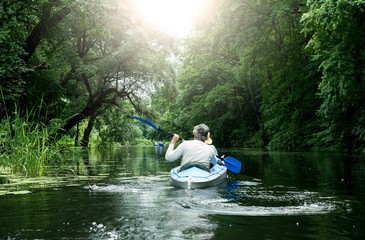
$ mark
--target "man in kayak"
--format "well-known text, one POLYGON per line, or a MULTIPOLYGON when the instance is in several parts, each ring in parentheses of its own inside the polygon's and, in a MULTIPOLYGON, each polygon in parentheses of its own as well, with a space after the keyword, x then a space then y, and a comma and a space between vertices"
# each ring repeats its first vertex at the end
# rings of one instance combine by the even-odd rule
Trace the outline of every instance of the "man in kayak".
POLYGON ((183 141, 176 149, 174 149, 175 145, 179 139, 179 135, 175 134, 172 138, 168 148, 165 155, 165 159, 170 162, 174 161, 182 157, 181 164, 182 167, 187 166, 191 166, 194 164, 198 164, 204 166, 205 170, 209 171, 210 164, 217 164, 216 155, 214 149, 204 142, 211 142, 209 134, 209 127, 204 124, 199 124, 194 127, 193 131, 194 139, 192 140, 183 141))

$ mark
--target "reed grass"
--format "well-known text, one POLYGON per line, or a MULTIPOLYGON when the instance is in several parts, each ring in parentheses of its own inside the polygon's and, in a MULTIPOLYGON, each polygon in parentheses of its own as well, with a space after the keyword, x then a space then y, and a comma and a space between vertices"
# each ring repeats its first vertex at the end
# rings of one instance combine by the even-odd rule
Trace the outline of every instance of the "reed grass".
POLYGON ((26 113, 21 116, 17 111, 11 114, 7 113, 7 118, 0 121, 0 150, 1 164, 5 170, 9 169, 12 174, 21 174, 27 177, 44 176, 46 172, 46 166, 62 161, 59 147, 54 144, 50 144, 48 140, 49 133, 47 127, 33 120, 38 117, 36 111, 31 111, 26 113))

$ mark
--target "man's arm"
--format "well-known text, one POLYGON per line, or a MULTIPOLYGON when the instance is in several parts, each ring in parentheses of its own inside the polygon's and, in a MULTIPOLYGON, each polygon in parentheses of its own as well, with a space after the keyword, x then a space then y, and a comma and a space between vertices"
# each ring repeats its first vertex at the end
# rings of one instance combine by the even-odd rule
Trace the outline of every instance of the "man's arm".
POLYGON ((181 143, 174 151, 174 147, 176 143, 179 139, 179 136, 176 134, 174 134, 169 145, 165 155, 165 159, 170 162, 177 160, 180 156, 181 157, 183 151, 183 147, 181 147, 181 143))

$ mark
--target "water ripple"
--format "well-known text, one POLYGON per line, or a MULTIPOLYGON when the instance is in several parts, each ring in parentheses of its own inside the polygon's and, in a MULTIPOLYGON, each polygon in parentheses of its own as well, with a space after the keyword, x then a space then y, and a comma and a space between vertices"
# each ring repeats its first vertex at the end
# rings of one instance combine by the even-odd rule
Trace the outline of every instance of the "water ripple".
POLYGON ((165 208, 170 208, 171 210, 182 209, 193 211, 199 211, 199 215, 206 214, 216 214, 246 216, 277 216, 319 214, 324 214, 336 210, 342 204, 337 202, 335 196, 324 196, 317 192, 296 189, 291 187, 279 186, 266 186, 260 182, 256 181, 240 181, 232 182, 221 188, 195 189, 196 190, 177 189, 169 185, 166 177, 157 177, 148 177, 129 179, 124 179, 119 183, 108 185, 94 185, 85 187, 92 192, 112 192, 134 194, 133 197, 140 207, 143 206, 146 210, 155 208, 157 204, 163 202, 165 208))

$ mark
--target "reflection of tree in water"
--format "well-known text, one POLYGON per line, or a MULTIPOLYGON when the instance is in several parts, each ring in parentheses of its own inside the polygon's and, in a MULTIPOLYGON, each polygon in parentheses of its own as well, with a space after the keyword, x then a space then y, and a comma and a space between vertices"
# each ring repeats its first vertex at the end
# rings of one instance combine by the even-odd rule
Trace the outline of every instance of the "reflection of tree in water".
POLYGON ((164 155, 164 151, 163 147, 153 147, 149 146, 139 147, 130 147, 126 146, 124 147, 113 147, 105 149, 100 149, 84 148, 77 150, 78 159, 77 168, 77 174, 82 174, 91 176, 95 176, 100 174, 107 175, 111 178, 127 175, 136 176, 154 174, 158 171, 161 159, 164 155))
MULTIPOLYGON (((83 162, 85 166, 87 174, 87 175, 92 176, 94 175, 92 169, 91 165, 90 164, 89 153, 88 148, 83 148, 82 152, 82 156, 83 162)), ((77 172, 79 175, 79 162, 77 162, 77 172)))

